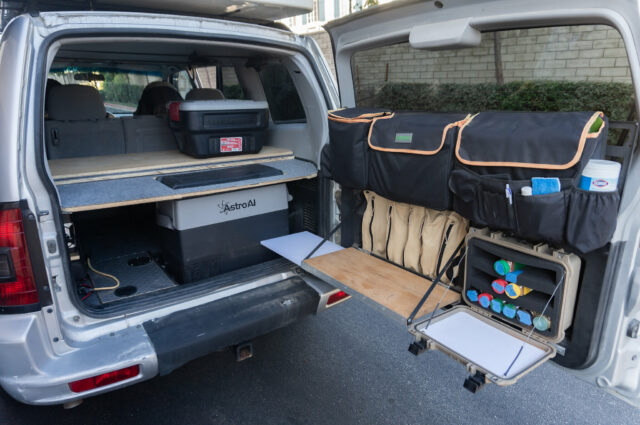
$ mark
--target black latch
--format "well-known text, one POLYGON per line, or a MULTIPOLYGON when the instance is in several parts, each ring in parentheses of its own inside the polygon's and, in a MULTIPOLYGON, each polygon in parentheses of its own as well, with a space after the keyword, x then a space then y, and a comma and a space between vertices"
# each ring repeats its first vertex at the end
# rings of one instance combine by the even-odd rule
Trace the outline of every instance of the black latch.
POLYGON ((51 131, 52 146, 59 146, 60 144, 59 132, 58 132, 57 128, 52 128, 51 131))
POLYGON ((627 336, 631 338, 638 338, 638 334, 640 329, 640 321, 633 319, 629 324, 628 328, 627 329, 627 336))
POLYGON ((472 393, 476 393, 486 384, 485 376, 486 375, 482 373, 477 371, 474 375, 470 376, 464 381, 463 386, 472 393))
POLYGON ((427 347, 427 343, 424 339, 420 339, 411 343, 408 349, 408 351, 417 356, 425 351, 427 347))

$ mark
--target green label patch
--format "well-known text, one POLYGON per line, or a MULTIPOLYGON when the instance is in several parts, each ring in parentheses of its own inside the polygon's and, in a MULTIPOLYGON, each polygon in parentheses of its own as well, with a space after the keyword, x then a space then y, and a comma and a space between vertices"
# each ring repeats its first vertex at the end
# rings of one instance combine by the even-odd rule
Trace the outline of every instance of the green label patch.
POLYGON ((412 133, 396 133, 395 138, 395 143, 403 143, 410 144, 412 141, 412 133))

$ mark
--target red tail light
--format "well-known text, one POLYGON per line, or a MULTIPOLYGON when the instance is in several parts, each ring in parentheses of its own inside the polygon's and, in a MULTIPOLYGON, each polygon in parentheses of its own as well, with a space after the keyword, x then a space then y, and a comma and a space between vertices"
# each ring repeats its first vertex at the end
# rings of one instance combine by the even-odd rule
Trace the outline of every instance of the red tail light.
POLYGON ((25 237, 22 216, 20 209, 10 209, 8 210, 0 210, 0 307, 24 306, 38 303, 39 300, 25 237))
POLYGON ((180 121, 180 113, 179 109, 181 104, 181 102, 173 102, 169 104, 169 116, 171 121, 178 122, 180 121))
POLYGON ((105 386, 131 378, 139 375, 139 365, 136 365, 106 373, 92 377, 76 381, 69 383, 69 387, 71 391, 76 393, 88 391, 97 388, 105 386))
POLYGON ((327 307, 328 307, 338 302, 346 299, 350 297, 350 295, 343 291, 338 291, 329 296, 328 300, 327 301, 327 307))

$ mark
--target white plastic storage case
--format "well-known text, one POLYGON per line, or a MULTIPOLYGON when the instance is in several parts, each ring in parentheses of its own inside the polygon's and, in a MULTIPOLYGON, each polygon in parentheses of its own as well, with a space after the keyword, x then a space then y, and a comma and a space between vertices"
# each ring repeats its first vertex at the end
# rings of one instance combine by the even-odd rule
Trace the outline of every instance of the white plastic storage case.
POLYGON ((416 340, 426 342, 424 348, 442 351, 463 364, 472 375, 479 373, 489 382, 504 386, 513 384, 524 375, 555 355, 556 350, 553 344, 564 339, 564 332, 571 324, 575 303, 581 264, 578 256, 554 249, 545 244, 525 244, 488 229, 471 228, 466 238, 467 250, 463 288, 463 304, 414 325, 410 329, 416 340), (551 297, 545 316, 551 314, 551 328, 547 331, 541 332, 481 306, 467 297, 467 289, 471 289, 491 293, 496 297, 528 310, 538 309, 539 314, 551 297), (496 294, 491 288, 492 280, 500 277, 493 269, 493 263, 499 259, 506 259, 526 265, 518 283, 531 288, 532 292, 515 300, 496 294))
POLYGON ((169 113, 170 126, 174 132, 180 151, 191 156, 199 158, 218 156, 256 153, 260 151, 266 138, 266 130, 269 124, 268 105, 266 101, 240 100, 205 100, 203 101, 193 101, 175 102, 170 105, 169 113))

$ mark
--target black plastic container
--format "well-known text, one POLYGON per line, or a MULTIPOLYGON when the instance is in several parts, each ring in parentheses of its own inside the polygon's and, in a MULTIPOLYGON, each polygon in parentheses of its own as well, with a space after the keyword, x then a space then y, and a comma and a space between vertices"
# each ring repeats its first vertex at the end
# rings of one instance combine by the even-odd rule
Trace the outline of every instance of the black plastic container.
POLYGON ((204 158, 218 156, 256 153, 260 151, 265 141, 267 128, 269 123, 267 103, 262 101, 240 100, 215 100, 213 101, 189 101, 172 103, 169 108, 169 118, 170 126, 174 132, 181 152, 197 158, 204 158))

